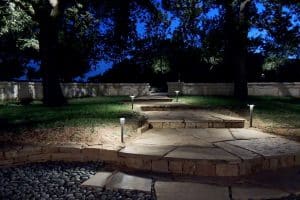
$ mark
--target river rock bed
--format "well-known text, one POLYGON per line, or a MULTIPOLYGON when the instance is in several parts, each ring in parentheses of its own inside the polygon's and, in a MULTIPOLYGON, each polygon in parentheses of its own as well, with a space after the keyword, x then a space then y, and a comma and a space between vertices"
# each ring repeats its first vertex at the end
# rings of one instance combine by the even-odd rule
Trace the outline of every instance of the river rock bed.
POLYGON ((0 168, 0 199, 76 199, 85 199, 90 200, 95 199, 106 200, 128 199, 141 200, 151 200, 155 198, 150 194, 138 191, 118 190, 111 190, 99 188, 100 189, 82 187, 81 184, 95 174, 99 170, 103 169, 104 165, 102 162, 79 163, 48 162, 46 163, 37 163, 14 167, 0 168))

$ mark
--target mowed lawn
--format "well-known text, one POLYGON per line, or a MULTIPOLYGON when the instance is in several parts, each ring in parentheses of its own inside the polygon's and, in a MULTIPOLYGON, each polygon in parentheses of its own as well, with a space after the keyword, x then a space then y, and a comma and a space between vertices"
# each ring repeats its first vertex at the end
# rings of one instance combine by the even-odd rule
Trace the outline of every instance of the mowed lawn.
MULTIPOLYGON (((16 103, 8 103, 0 105, 0 129, 7 129, 37 128, 70 127, 78 126, 82 127, 95 126, 107 123, 119 123, 119 117, 125 117, 128 119, 137 119, 139 114, 132 112, 130 104, 123 104, 124 100, 130 100, 126 97, 101 97, 74 99, 70 100, 68 105, 61 107, 45 107, 39 101, 32 104, 23 106, 16 103)), ((255 119, 261 119, 267 126, 282 127, 300 128, 300 99, 289 97, 250 97, 246 102, 242 102, 230 97, 215 97, 193 96, 181 96, 179 99, 180 102, 199 107, 212 110, 218 110, 227 109, 236 113, 243 117, 248 118, 248 109, 247 104, 255 104, 254 115, 255 119)))
POLYGON ((262 120, 267 126, 281 127, 300 128, 300 98, 284 97, 249 97, 247 101, 243 102, 237 100, 231 97, 215 97, 193 96, 184 96, 180 97, 180 101, 188 104, 205 108, 210 109, 221 109, 225 108, 237 113, 244 117, 248 117, 248 109, 247 104, 255 104, 254 113, 254 118, 262 120))
POLYGON ((34 102, 29 105, 20 105, 16 103, 8 103, 0 105, 0 129, 11 129, 34 128, 49 128, 56 127, 77 126, 81 126, 85 127, 108 123, 119 123, 119 117, 125 117, 131 119, 136 118, 137 114, 132 111, 130 105, 122 103, 124 100, 128 100, 129 97, 97 97, 93 98, 70 99, 68 105, 61 107, 46 107, 40 102, 34 102))

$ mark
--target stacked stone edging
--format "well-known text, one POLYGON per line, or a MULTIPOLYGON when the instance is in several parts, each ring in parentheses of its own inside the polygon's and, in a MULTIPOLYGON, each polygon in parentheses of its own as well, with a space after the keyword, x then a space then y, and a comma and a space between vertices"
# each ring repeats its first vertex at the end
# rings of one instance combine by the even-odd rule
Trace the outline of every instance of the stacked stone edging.
POLYGON ((244 128, 244 126, 245 120, 235 120, 237 121, 229 120, 221 120, 217 121, 207 120, 198 121, 184 120, 149 120, 148 123, 150 124, 150 128, 244 128))
MULTIPOLYGON (((93 161, 97 161, 101 160, 107 162, 112 163, 118 166, 143 171, 149 171, 161 173, 167 173, 181 175, 212 176, 238 176, 249 175, 264 170, 275 170, 281 168, 299 166, 300 164, 300 156, 294 154, 255 158, 246 160, 238 159, 229 161, 209 159, 196 160, 192 159, 182 159, 163 156, 143 155, 137 155, 124 153, 121 151, 123 147, 108 148, 98 145, 86 146, 88 145, 48 145, 42 146, 26 145, 10 148, 2 151, 0 155, 0 167, 19 165, 36 162, 59 161, 71 162, 74 161, 82 162, 93 161)), ((176 147, 172 147, 173 151, 176 147)))

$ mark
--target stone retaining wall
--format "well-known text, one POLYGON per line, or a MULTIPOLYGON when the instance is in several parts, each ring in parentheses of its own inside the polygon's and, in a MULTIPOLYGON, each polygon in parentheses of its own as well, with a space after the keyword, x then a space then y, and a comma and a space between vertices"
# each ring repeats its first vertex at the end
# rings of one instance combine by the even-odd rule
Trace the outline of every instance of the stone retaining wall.
MULTIPOLYGON (((211 96, 215 95, 228 96, 232 96, 234 92, 234 85, 231 83, 194 83, 172 82, 168 82, 168 94, 175 96, 175 90, 179 90, 183 95, 196 95, 211 96)), ((258 83, 254 82, 252 83, 248 83, 248 92, 250 96, 287 96, 300 97, 300 82, 282 83, 276 82, 262 83, 258 83)))
MULTIPOLYGON (((133 95, 142 96, 149 95, 150 91, 150 87, 149 83, 62 83, 61 85, 63 93, 66 98, 83 97, 108 96, 116 96, 133 95)), ((33 99, 40 100, 43 98, 43 88, 41 82, 0 82, 0 101, 9 100, 33 99)))
POLYGON ((198 160, 188 159, 180 159, 147 155, 139 155, 122 153, 122 147, 106 147, 102 145, 92 145, 92 146, 77 144, 66 144, 64 145, 52 145, 38 146, 28 145, 11 147, 7 149, 0 149, 0 167, 13 166, 36 162, 59 161, 71 162, 75 161, 79 162, 96 161, 100 160, 111 163, 117 166, 142 171, 151 171, 157 173, 165 173, 181 175, 210 176, 238 176, 249 175, 264 170, 275 170, 281 168, 299 166, 299 155, 284 155, 272 156, 264 158, 251 159, 247 160, 239 160, 228 162, 210 159, 198 160))

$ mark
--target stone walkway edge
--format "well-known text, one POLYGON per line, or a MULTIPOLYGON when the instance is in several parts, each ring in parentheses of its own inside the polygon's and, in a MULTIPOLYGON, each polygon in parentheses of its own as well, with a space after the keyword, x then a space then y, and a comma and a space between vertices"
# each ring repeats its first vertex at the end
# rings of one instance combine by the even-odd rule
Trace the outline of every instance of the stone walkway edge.
MULTIPOLYGON (((123 147, 115 148, 98 145, 86 146, 88 145, 65 144, 67 145, 53 145, 35 146, 31 145, 17 146, 6 149, 2 149, 0 152, 0 167, 20 165, 35 162, 60 161, 70 162, 75 161, 79 162, 96 161, 102 161, 114 164, 120 167, 133 169, 141 171, 149 171, 161 173, 165 173, 183 175, 206 176, 238 176, 249 175, 264 170, 275 170, 281 168, 299 166, 300 164, 299 160, 300 155, 292 154, 285 154, 274 156, 256 158, 243 160, 238 158, 234 160, 206 159, 197 159, 177 158, 167 157, 167 155, 159 156, 144 154, 131 154, 122 152, 123 147)), ((175 150, 177 148, 174 147, 169 153, 175 150)))

